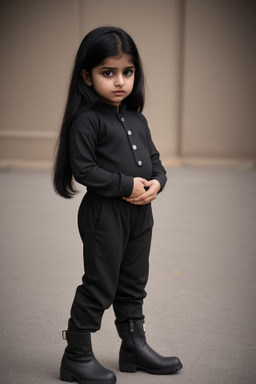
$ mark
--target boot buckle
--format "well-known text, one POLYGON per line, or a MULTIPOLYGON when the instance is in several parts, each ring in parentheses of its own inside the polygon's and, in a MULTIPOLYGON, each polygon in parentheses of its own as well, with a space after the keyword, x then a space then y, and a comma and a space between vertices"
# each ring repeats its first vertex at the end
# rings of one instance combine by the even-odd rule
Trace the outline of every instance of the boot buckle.
POLYGON ((67 340, 67 331, 65 330, 62 331, 62 336, 63 340, 67 340))
POLYGON ((134 321, 133 320, 129 320, 130 329, 130 333, 133 333, 134 331, 134 321))

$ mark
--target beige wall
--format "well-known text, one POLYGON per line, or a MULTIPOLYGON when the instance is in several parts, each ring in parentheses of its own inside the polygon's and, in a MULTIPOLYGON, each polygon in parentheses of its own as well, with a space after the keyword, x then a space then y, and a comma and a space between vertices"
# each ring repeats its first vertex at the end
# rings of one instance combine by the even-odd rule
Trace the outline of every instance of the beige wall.
POLYGON ((0 21, 1 35, 1 93, 0 100, 1 114, 0 119, 1 159, 5 159, 7 163, 13 162, 17 159, 26 160, 33 160, 47 162, 51 159, 57 130, 61 120, 71 63, 78 41, 78 1, 61 0, 48 0, 44 1, 32 0, 9 0, 1 3, 0 21))
POLYGON ((182 132, 181 155, 186 156, 239 158, 256 157, 256 76, 256 47, 255 43, 256 29, 256 2, 248 0, 188 0, 186 3, 184 49, 184 72, 182 118, 182 132))
POLYGON ((128 4, 122 0, 22 0, 10 0, 0 3, 1 52, 0 141, 0 165, 30 164, 41 165, 51 164, 54 145, 61 121, 72 64, 79 44, 84 35, 93 28, 103 25, 115 25, 123 28, 134 37, 143 60, 147 83, 147 101, 144 113, 148 119, 155 143, 166 161, 178 158, 213 158, 246 160, 256 158, 255 99, 255 64, 253 0, 130 0, 128 4))

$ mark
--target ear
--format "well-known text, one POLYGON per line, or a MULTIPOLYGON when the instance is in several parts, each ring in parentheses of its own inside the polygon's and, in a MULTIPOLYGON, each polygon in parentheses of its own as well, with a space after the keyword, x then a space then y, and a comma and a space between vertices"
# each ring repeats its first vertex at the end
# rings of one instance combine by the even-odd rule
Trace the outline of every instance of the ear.
POLYGON ((92 82, 92 80, 90 74, 84 69, 81 70, 81 75, 86 85, 89 86, 89 87, 93 85, 92 82))

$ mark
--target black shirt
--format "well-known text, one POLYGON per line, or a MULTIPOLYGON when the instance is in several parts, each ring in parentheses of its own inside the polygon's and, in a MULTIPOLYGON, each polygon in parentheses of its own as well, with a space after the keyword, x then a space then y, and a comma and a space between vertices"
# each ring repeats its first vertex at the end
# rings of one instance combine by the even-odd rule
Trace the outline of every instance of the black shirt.
POLYGON ((148 180, 156 179, 160 182, 162 190, 166 182, 166 172, 159 158, 159 153, 153 144, 147 122, 144 116, 140 113, 126 109, 126 105, 121 105, 118 110, 116 106, 105 104, 101 104, 101 106, 92 110, 88 110, 84 111, 75 118, 70 129, 70 136, 69 153, 72 172, 76 181, 84 185, 90 190, 102 196, 109 197, 128 197, 133 191, 133 177, 141 177, 148 180))

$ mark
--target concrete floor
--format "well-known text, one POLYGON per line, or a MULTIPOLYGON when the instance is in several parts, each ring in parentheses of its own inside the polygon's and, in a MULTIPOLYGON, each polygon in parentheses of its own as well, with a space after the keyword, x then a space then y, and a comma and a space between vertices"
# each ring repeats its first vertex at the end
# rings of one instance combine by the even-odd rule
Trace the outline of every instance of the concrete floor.
MULTIPOLYGON (((94 351, 98 359, 107 367, 114 370, 120 384, 168 384, 256 384, 256 204, 256 169, 170 168, 168 172, 169 180, 165 190, 154 203, 155 225, 151 256, 150 279, 147 288, 148 296, 145 302, 145 310, 148 342, 160 353, 180 356, 185 368, 178 374, 171 376, 155 376, 140 372, 132 374, 118 372, 118 351, 120 343, 113 323, 114 319, 112 308, 105 313, 102 329, 93 336, 94 351)), ((82 193, 69 202, 55 195, 51 186, 50 171, 2 170, 0 174, 1 212, 1 259, 0 274, 1 304, 0 382, 6 384, 53 384, 59 382, 59 363, 66 343, 61 339, 61 330, 66 328, 69 311, 76 287, 80 282, 83 267, 81 242, 76 227, 76 215, 82 193)))

